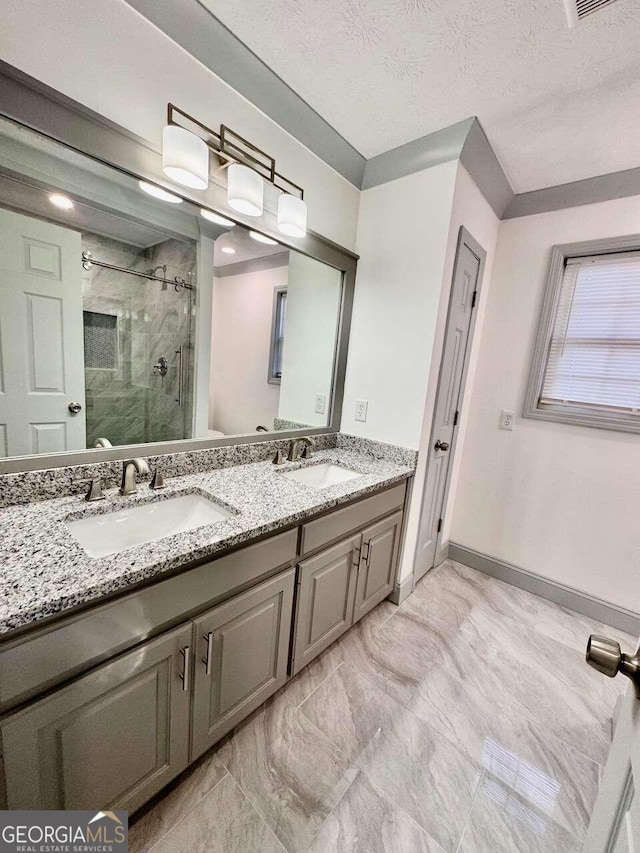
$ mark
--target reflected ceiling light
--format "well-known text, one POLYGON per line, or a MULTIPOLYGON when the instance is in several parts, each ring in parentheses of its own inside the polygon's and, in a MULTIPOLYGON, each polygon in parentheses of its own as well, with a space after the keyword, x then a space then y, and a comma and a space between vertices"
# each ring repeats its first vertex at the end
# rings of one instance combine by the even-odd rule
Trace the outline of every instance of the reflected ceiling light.
POLYGON ((250 231, 250 237, 259 242, 264 244, 271 245, 278 245, 277 241, 270 238, 258 232, 254 231, 250 231))
POLYGON ((203 218, 216 224, 226 227, 230 228, 235 227, 236 223, 216 213, 205 208, 202 208, 200 212, 203 218))
POLYGON ((289 194, 284 194, 279 197, 277 213, 277 227, 280 232, 288 236, 301 238, 305 236, 307 231, 307 208, 305 202, 301 199, 289 194))
POLYGON ((182 203, 182 199, 179 197, 153 184, 143 181, 139 181, 139 186, 144 192, 153 197, 169 203, 177 204, 182 203))
POLYGON ((59 208, 63 210, 68 211, 74 208, 74 204, 72 200, 66 196, 58 193, 54 193, 49 195, 49 201, 54 205, 59 208))
POLYGON ((245 215, 255 217, 261 216, 263 212, 264 185, 261 176, 256 172, 246 166, 235 163, 228 167, 227 172, 228 179, 227 194, 227 202, 231 208, 245 215))
POLYGON ((226 254, 234 254, 237 252, 234 248, 227 246, 221 248, 221 251, 226 254))
POLYGON ((209 179, 209 150, 205 141, 198 136, 186 129, 175 125, 168 125, 163 128, 162 147, 162 170, 172 181, 192 189, 204 190, 208 187, 209 179))

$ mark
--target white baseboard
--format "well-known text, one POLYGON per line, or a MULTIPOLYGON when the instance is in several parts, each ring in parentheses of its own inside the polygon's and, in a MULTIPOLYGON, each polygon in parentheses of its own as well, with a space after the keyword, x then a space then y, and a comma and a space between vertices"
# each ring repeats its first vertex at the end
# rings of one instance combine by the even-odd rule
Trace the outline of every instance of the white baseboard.
POLYGON ((413 576, 410 575, 400 582, 396 582, 393 592, 388 596, 388 600, 397 605, 401 604, 411 593, 413 589, 413 576))

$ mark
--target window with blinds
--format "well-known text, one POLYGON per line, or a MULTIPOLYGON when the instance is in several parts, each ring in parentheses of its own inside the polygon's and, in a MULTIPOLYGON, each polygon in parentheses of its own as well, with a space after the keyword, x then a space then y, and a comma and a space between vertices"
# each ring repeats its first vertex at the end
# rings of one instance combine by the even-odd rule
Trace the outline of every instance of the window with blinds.
POLYGON ((539 407, 546 408, 574 410, 579 407, 615 417, 616 413, 636 418, 640 410, 640 251, 587 257, 570 257, 565 262, 539 398, 539 407))
POLYGON ((274 301, 271 336, 270 357, 269 365, 268 382, 274 384, 279 384, 282 376, 282 367, 284 348, 284 341, 286 318, 287 292, 286 287, 277 287, 274 292, 274 301))

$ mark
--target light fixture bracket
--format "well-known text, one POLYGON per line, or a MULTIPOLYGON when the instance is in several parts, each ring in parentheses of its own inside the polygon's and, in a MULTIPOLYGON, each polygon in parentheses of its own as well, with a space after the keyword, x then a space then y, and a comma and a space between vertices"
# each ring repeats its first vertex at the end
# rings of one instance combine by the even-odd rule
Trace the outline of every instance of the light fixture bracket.
POLYGON ((167 111, 167 123, 194 132, 193 126, 199 129, 197 135, 203 139, 209 148, 223 161, 220 168, 224 168, 233 163, 244 165, 256 172, 262 178, 283 193, 297 197, 302 200, 304 196, 304 189, 277 171, 275 158, 265 152, 227 126, 221 123, 219 133, 213 130, 177 106, 169 103, 167 111))

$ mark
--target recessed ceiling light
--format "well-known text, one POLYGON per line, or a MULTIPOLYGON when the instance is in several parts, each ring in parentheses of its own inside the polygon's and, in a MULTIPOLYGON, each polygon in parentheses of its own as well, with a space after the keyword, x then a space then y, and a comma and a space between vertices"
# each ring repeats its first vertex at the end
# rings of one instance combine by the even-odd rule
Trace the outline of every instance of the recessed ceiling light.
POLYGON ((250 236, 255 240, 262 243, 269 245, 278 245, 278 242, 258 232, 254 231, 250 231, 250 236))
POLYGON ((49 195, 49 199, 52 204, 59 208, 63 210, 68 211, 74 208, 74 204, 72 200, 66 196, 58 193, 54 193, 49 195))
POLYGON ((148 183, 144 181, 139 181, 139 186, 144 192, 153 197, 169 203, 177 204, 182 203, 182 199, 179 197, 153 184, 148 183))
POLYGON ((226 254, 234 254, 237 252, 234 248, 227 246, 221 248, 221 251, 226 254))
POLYGON ((235 226, 235 222, 224 217, 207 209, 203 208, 202 207, 201 212, 202 217, 214 223, 218 224, 222 226, 231 228, 235 226))

